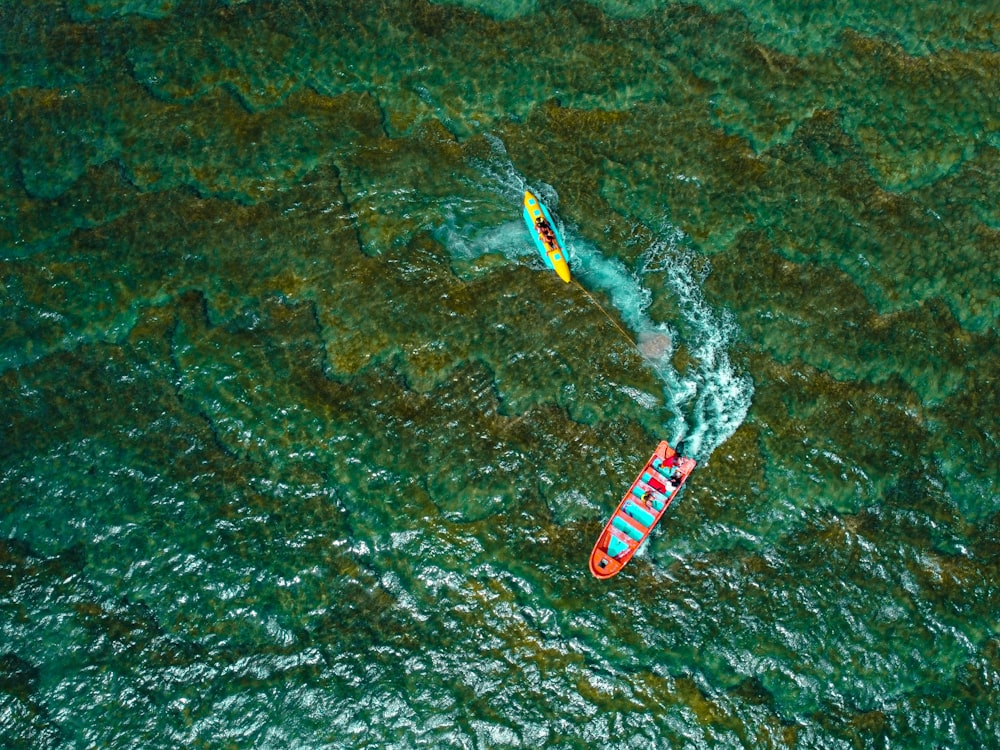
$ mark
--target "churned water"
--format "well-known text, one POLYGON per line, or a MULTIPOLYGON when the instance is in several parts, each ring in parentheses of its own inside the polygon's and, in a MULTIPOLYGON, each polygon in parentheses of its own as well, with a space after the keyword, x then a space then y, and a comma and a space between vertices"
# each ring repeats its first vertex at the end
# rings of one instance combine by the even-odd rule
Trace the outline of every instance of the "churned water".
POLYGON ((1000 516, 997 395, 1000 258, 1000 13, 983 3, 899 4, 619 0, 186 2, 182 0, 0 2, 0 429, 0 745, 15 748, 515 748, 974 748, 1000 746, 1000 516), (601 584, 587 573, 587 556, 603 522, 659 439, 682 440, 701 465, 649 543, 619 577, 601 584), (575 282, 567 285, 543 267, 519 216, 525 187, 546 200, 565 234, 575 282))

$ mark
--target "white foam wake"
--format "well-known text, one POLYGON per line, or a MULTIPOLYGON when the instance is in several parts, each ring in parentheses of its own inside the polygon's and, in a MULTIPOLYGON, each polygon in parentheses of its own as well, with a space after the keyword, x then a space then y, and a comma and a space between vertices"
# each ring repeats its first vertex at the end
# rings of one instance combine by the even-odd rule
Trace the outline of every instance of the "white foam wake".
MULTIPOLYGON (((643 252, 635 269, 629 269, 622 261, 604 256, 597 247, 561 223, 557 212, 558 196, 554 188, 544 183, 529 184, 510 159, 500 139, 488 135, 493 150, 492 159, 477 165, 502 199, 519 208, 524 190, 529 188, 552 209, 566 242, 572 273, 587 289, 604 291, 635 337, 641 354, 663 383, 666 404, 675 416, 665 425, 666 435, 674 445, 683 438, 685 452, 703 461, 735 432, 748 413, 754 388, 748 375, 738 373, 728 354, 739 330, 731 313, 710 307, 701 292, 710 267, 703 259, 694 270, 698 257, 684 233, 665 221, 654 242, 643 252), (647 314, 655 292, 646 284, 653 276, 665 286, 656 293, 670 293, 676 298, 681 318, 673 323, 653 321, 647 314), (690 363, 679 373, 673 363, 678 343, 682 343, 690 355, 690 363)), ((457 230, 453 222, 446 243, 453 251, 466 256, 499 251, 511 257, 535 255, 521 221, 513 221, 473 236, 457 230)))
POLYGON ((682 318, 678 323, 683 330, 683 342, 691 355, 691 364, 681 374, 662 358, 653 366, 665 384, 664 394, 677 416, 671 424, 671 433, 683 432, 686 442, 686 453, 705 459, 733 434, 745 419, 752 401, 753 385, 749 375, 738 373, 729 356, 729 350, 740 332, 734 318, 729 311, 712 309, 703 296, 703 283, 710 270, 708 262, 702 262, 697 273, 693 268, 697 257, 681 230, 671 227, 643 253, 640 260, 639 275, 662 272, 665 285, 676 297, 682 318))

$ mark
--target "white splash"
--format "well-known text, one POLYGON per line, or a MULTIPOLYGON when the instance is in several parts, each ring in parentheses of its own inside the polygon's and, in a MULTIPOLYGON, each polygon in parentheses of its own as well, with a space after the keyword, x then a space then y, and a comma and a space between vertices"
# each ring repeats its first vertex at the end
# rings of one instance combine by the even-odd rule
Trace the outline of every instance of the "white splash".
POLYGON ((664 393, 677 416, 671 424, 671 433, 682 432, 685 436, 687 453, 705 459, 734 433, 745 419, 751 404, 754 386, 748 375, 738 374, 729 357, 729 349, 740 332, 734 318, 728 311, 713 309, 704 299, 702 288, 710 269, 707 262, 702 263, 698 272, 694 270, 696 255, 679 229, 671 227, 643 253, 640 260, 639 275, 662 272, 666 286, 677 298, 682 319, 679 323, 684 331, 684 343, 692 358, 692 367, 683 374, 678 373, 666 357, 659 358, 653 365, 666 387, 664 393))
MULTIPOLYGON (((748 413, 753 393, 752 379, 737 372, 729 357, 729 349, 739 332, 732 314, 711 308, 701 292, 710 267, 703 259, 694 270, 698 257, 683 231, 664 221, 655 241, 643 252, 635 269, 629 269, 622 261, 604 256, 597 247, 560 222, 557 211, 558 195, 553 187, 544 183, 529 184, 510 159, 500 138, 486 136, 493 149, 492 159, 476 164, 502 199, 519 208, 524 189, 531 189, 552 209, 565 241, 573 275, 589 290, 603 290, 635 338, 642 356, 663 383, 666 403, 675 416, 664 427, 672 444, 685 439, 685 452, 703 461, 735 432, 748 413), (681 319, 672 324, 652 320, 647 313, 654 295, 646 280, 654 275, 666 285, 656 293, 670 293, 677 299, 681 319), (678 341, 690 352, 691 364, 682 374, 672 364, 678 341)), ((497 251, 513 258, 535 255, 520 221, 512 221, 491 229, 472 233, 459 229, 452 214, 442 237, 452 252, 466 258, 497 251)))

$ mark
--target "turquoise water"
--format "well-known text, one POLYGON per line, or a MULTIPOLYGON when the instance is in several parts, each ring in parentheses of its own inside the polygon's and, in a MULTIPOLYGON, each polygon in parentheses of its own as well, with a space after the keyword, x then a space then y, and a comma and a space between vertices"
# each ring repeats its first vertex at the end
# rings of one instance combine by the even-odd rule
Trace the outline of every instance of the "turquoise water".
POLYGON ((6 747, 655 748, 959 748, 1000 746, 998 343, 1000 244, 1000 17, 986 6, 914 4, 575 2, 218 2, 0 2, 0 331, 0 744, 6 747), (659 439, 681 440, 701 464, 644 549, 615 580, 591 579, 586 558, 600 529, 659 439), (544 269, 519 216, 526 186, 550 205, 566 238, 576 285, 544 269))

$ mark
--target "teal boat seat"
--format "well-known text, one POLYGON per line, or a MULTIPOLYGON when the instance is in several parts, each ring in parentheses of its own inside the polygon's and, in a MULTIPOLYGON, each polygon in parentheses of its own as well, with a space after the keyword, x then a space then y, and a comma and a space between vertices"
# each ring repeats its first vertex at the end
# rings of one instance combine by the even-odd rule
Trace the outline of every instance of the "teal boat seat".
POLYGON ((626 534, 636 541, 642 541, 644 534, 619 516, 616 515, 613 519, 612 522, 613 527, 626 534))
POLYGON ((612 534, 609 542, 607 554, 611 557, 616 557, 620 554, 628 549, 628 544, 616 536, 612 534))
POLYGON ((654 523, 655 517, 647 510, 639 506, 633 502, 625 503, 624 511, 644 526, 649 527, 654 523))

